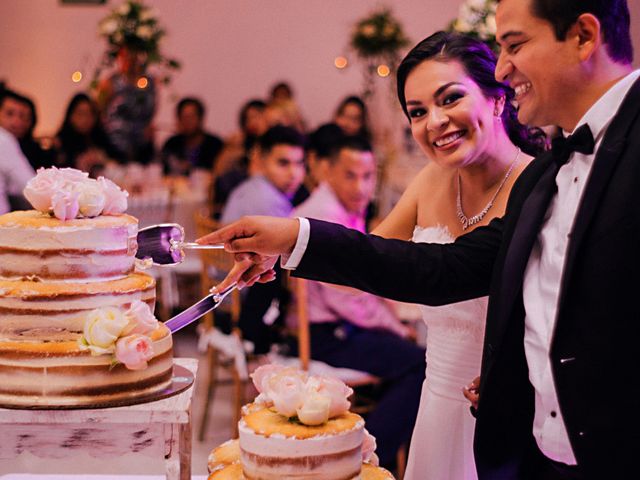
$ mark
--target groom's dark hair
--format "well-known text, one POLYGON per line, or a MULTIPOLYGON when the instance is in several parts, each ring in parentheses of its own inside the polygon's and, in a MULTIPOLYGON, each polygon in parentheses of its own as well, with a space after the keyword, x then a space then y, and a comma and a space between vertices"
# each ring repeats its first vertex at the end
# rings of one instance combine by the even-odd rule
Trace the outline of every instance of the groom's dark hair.
POLYGON ((557 40, 561 41, 565 40, 567 33, 580 15, 589 13, 593 15, 600 21, 603 41, 606 46, 608 54, 614 61, 624 64, 631 64, 633 60, 633 48, 630 33, 630 17, 627 0, 531 0, 531 7, 533 15, 550 23, 554 29, 557 40))

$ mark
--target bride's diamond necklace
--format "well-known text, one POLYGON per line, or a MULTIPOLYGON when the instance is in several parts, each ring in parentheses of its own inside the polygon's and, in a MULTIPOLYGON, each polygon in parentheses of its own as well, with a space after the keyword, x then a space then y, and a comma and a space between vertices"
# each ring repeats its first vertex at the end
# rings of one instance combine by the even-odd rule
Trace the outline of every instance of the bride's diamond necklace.
POLYGON ((483 208, 481 212, 469 218, 464 213, 462 208, 461 193, 461 179, 459 171, 457 177, 457 193, 456 206, 458 219, 462 225, 462 229, 465 230, 481 221, 493 205, 495 200, 509 177, 519 157, 521 151, 519 148, 515 157, 501 182, 487 205, 483 208))

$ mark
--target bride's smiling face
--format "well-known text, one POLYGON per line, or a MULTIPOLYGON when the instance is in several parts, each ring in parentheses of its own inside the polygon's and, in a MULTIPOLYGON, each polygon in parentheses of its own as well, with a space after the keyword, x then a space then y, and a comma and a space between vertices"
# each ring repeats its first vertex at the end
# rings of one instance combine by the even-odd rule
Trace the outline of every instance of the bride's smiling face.
POLYGON ((481 89, 466 73, 462 65, 454 60, 446 61, 426 60, 415 67, 407 77, 405 88, 406 104, 411 123, 412 135, 427 157, 444 167, 459 168, 470 165, 485 158, 493 145, 498 131, 503 128, 498 116, 502 111, 501 105, 498 99, 485 97, 481 89))

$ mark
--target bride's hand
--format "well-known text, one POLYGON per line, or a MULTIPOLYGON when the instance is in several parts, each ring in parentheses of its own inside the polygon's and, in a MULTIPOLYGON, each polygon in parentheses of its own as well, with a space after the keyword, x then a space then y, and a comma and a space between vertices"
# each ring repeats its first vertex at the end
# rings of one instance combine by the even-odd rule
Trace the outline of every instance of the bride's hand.
POLYGON ((473 408, 477 410, 479 398, 479 393, 480 377, 476 377, 469 385, 463 388, 463 394, 471 403, 473 408))

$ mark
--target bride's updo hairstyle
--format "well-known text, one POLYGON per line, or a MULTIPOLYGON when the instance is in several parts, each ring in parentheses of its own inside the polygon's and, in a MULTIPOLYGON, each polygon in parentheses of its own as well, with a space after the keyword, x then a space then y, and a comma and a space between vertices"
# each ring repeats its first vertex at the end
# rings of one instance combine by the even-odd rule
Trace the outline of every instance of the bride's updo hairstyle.
POLYGON ((517 119, 517 110, 513 104, 514 92, 510 87, 496 80, 494 75, 496 64, 496 57, 489 47, 481 41, 463 34, 439 31, 418 43, 404 58, 397 69, 397 87, 398 97, 404 112, 410 120, 407 108, 405 94, 405 86, 408 76, 416 66, 427 60, 432 60, 444 62, 457 61, 462 65, 466 73, 478 86, 486 98, 505 98, 505 104, 501 117, 507 134, 511 141, 525 153, 535 156, 545 149, 547 144, 544 132, 538 128, 530 128, 519 123, 517 119))

